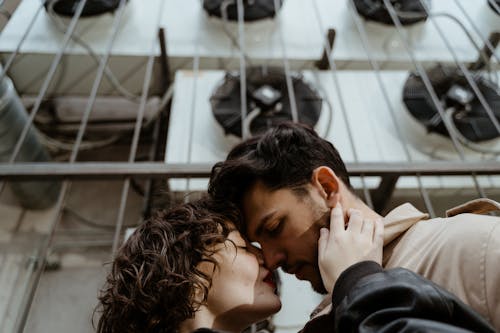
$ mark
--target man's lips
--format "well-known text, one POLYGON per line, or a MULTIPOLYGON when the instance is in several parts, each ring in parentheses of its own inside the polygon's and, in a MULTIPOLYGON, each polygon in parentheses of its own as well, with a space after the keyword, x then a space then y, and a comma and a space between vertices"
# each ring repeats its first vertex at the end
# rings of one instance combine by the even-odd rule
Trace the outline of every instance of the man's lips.
POLYGON ((303 278, 301 274, 301 272, 304 266, 303 264, 298 264, 294 266, 293 266, 289 269, 284 270, 289 274, 292 274, 296 276, 299 280, 302 280, 303 278))

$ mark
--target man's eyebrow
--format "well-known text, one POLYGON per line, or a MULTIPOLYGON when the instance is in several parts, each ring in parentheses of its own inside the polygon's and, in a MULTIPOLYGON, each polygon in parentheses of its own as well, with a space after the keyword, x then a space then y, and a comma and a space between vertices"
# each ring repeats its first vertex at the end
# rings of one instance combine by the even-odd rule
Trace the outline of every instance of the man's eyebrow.
POLYGON ((259 237, 261 236, 263 232, 264 226, 268 220, 269 221, 272 217, 273 218, 276 213, 276 211, 271 211, 265 215, 258 221, 258 225, 256 229, 255 236, 255 237, 259 237))

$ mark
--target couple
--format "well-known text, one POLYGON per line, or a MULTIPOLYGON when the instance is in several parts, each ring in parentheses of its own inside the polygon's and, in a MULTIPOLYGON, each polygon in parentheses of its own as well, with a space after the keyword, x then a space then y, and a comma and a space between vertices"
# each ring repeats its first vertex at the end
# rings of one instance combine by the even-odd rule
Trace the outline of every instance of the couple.
MULTIPOLYGON (((317 291, 335 291, 326 300, 334 301, 305 326, 305 332, 382 330, 386 328, 400 331, 422 326, 421 331, 451 331, 450 324, 475 331, 492 331, 471 310, 435 285, 404 269, 384 270, 374 262, 361 262, 345 270, 341 277, 324 282, 319 271, 331 266, 338 271, 341 266, 334 260, 350 258, 342 252, 358 255, 349 265, 363 260, 362 251, 335 243, 336 228, 326 239, 332 239, 323 263, 318 266, 318 240, 329 224, 330 208, 344 206, 343 218, 348 217, 349 223, 347 229, 364 230, 359 220, 373 221, 381 218, 352 193, 344 164, 334 147, 311 130, 300 125, 283 124, 263 135, 243 142, 231 151, 226 161, 216 165, 213 170, 209 191, 214 199, 234 202, 242 213, 242 219, 222 218, 234 223, 245 236, 261 245, 266 269, 281 267, 300 278, 309 280, 317 291), (348 215, 352 207, 358 211, 348 215)), ((99 324, 99 332, 137 331, 182 331, 182 324, 206 313, 203 309, 212 302, 221 309, 251 287, 257 290, 262 280, 256 277, 254 286, 243 282, 243 278, 230 277, 223 268, 212 270, 223 261, 223 254, 230 250, 227 241, 237 244, 221 226, 217 226, 220 238, 218 242, 204 235, 190 245, 197 255, 181 249, 169 250, 168 243, 178 244, 190 239, 191 230, 161 231, 173 222, 167 213, 158 232, 169 241, 161 246, 152 244, 148 237, 150 221, 143 225, 122 248, 115 261, 101 300, 103 314, 99 324), (224 296, 217 281, 225 276, 232 282, 242 282, 241 292, 232 292, 227 282, 222 283, 229 295, 224 296), (187 255, 191 261, 178 259, 180 254, 187 255), (152 288, 149 293, 143 290, 145 286, 152 288), (214 243, 224 245, 219 249, 214 243), (134 238, 141 246, 134 244, 134 238)), ((384 253, 381 262, 385 268, 404 267, 420 274, 456 294, 481 315, 498 326, 498 279, 499 240, 498 217, 460 214, 472 209, 483 211, 495 202, 476 202, 450 211, 451 218, 426 220, 426 216, 407 204, 397 208, 384 218, 384 253)), ((259 316, 245 315, 253 306, 231 306, 232 311, 223 311, 230 319, 242 323, 240 327, 205 325, 227 331, 237 331, 243 326, 267 316, 279 308, 271 306, 259 316)), ((191 212, 181 218, 187 225, 192 219, 203 221, 210 216, 191 212)), ((229 262, 234 264, 242 251, 236 251, 229 262)), ((213 323, 226 322, 223 315, 221 320, 213 319, 213 323)), ((236 267, 232 272, 244 272, 236 267)))

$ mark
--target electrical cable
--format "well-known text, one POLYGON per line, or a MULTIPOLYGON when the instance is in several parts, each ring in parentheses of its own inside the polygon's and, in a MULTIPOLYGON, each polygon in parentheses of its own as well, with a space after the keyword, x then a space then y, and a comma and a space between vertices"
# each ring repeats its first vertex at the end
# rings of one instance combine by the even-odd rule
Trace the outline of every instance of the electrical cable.
POLYGON ((7 20, 10 20, 12 15, 10 15, 12 14, 5 9, 1 8, 0 9, 0 14, 4 16, 4 18, 5 16, 7 20))
POLYGON ((325 131, 322 136, 323 138, 328 139, 329 135, 330 135, 330 131, 333 126, 334 116, 334 112, 332 104, 330 101, 329 96, 323 86, 319 81, 318 74, 319 71, 316 69, 313 73, 314 76, 316 81, 315 87, 320 91, 320 95, 323 101, 326 103, 328 111, 327 125, 325 131))
MULTIPOLYGON (((440 17, 447 18, 451 20, 459 26, 478 53, 479 55, 487 66, 488 72, 492 72, 492 69, 490 65, 490 59, 485 53, 483 49, 478 46, 470 33, 462 22, 454 16, 448 13, 442 12, 437 12, 433 13, 429 12, 428 17, 440 17)), ((396 11, 397 15, 403 17, 411 17, 419 15, 417 14, 408 13, 396 11)))
MULTIPOLYGON (((64 151, 69 152, 73 150, 74 141, 65 141, 53 138, 38 130, 38 135, 39 135, 43 145, 45 145, 49 150, 53 152, 64 151)), ((80 148, 80 151, 97 149, 105 147, 110 145, 116 142, 120 139, 122 135, 114 135, 106 139, 87 141, 82 141, 80 148)))
POLYGON ((9 19, 10 21, 10 19, 12 15, 9 11, 3 8, 2 8, 5 2, 5 0, 0 0, 0 14, 6 17, 8 21, 9 19))
POLYGON ((131 178, 131 185, 132 191, 133 189, 139 196, 144 197, 145 193, 145 189, 133 178, 131 178))
MULTIPOLYGON (((139 101, 140 97, 124 88, 116 77, 111 70, 107 64, 104 71, 105 75, 114 88, 124 97, 135 102, 139 101)), ((99 65, 101 57, 95 53, 91 46, 84 41, 81 36, 80 36, 75 32, 71 37, 71 39, 85 49, 98 66, 99 65)), ((64 23, 54 11, 53 7, 55 2, 53 1, 48 4, 48 12, 49 16, 55 24, 56 28, 63 34, 67 28, 64 23)))
POLYGON ((174 91, 174 84, 171 84, 166 91, 162 97, 158 106, 155 111, 147 121, 143 124, 143 128, 148 128, 155 120, 164 109, 172 98, 174 91))
MULTIPOLYGON (((73 218, 73 221, 77 222, 84 225, 95 228, 106 230, 114 230, 116 226, 103 223, 96 222, 88 218, 83 216, 74 209, 66 205, 63 209, 63 213, 65 213, 73 218)), ((133 224, 129 225, 124 225, 125 228, 133 228, 138 226, 138 224, 133 224)))
POLYGON ((249 133, 250 136, 253 136, 251 130, 250 126, 253 120, 260 115, 261 111, 261 109, 257 107, 249 112, 247 116, 243 121, 244 131, 243 129, 242 133, 244 132, 249 133))
MULTIPOLYGON (((53 153, 65 152, 72 151, 73 147, 74 141, 66 141, 55 138, 44 132, 39 129, 38 133, 43 144, 53 153)), ((125 131, 109 137, 109 138, 97 140, 86 140, 81 143, 80 150, 91 150, 106 147, 116 142, 129 133, 125 131)), ((148 128, 155 120, 166 106, 173 96, 174 89, 174 85, 171 84, 163 96, 158 106, 150 117, 143 123, 143 128, 148 128)), ((51 123, 49 119, 37 114, 37 118, 43 120, 41 121, 47 125, 51 123)), ((53 113, 52 117, 56 116, 53 113)))
POLYGON ((456 136, 461 144, 470 149, 476 152, 484 154, 495 155, 495 156, 500 155, 500 149, 497 150, 493 149, 488 149, 479 145, 475 143, 463 136, 456 126, 453 120, 454 118, 454 114, 458 111, 454 108, 450 108, 444 113, 450 125, 450 128, 455 136, 456 136))
POLYGON ((246 62, 248 63, 248 66, 252 66, 250 59, 246 53, 247 52, 243 52, 241 48, 241 47, 236 39, 229 30, 228 25, 229 21, 227 13, 227 7, 232 4, 236 4, 234 0, 225 0, 221 5, 222 26, 223 30, 230 40, 234 47, 235 47, 241 52, 242 52, 246 62))

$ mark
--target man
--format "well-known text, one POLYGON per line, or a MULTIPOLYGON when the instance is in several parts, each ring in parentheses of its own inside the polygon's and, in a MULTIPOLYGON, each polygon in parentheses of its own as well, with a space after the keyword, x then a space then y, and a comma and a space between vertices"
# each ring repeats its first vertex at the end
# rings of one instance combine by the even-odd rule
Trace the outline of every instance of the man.
MULTIPOLYGON (((226 160, 215 165, 212 171, 209 192, 215 198, 234 201, 242 210, 245 222, 241 229, 251 241, 259 242, 263 251, 266 265, 272 269, 279 267, 300 279, 310 281, 316 291, 325 292, 318 266, 318 241, 320 228, 328 226, 329 211, 340 203, 346 215, 354 209, 367 220, 382 218, 354 194, 344 163, 332 144, 322 139, 312 130, 302 125, 292 124, 282 124, 262 135, 243 142, 232 149, 226 160)), ((469 213, 486 211, 491 207, 498 209, 499 205, 493 201, 476 201, 448 211, 448 217, 427 220, 428 216, 407 203, 391 211, 383 220, 385 226, 383 268, 403 267, 420 274, 455 294, 493 324, 500 331, 500 218, 469 213)))

